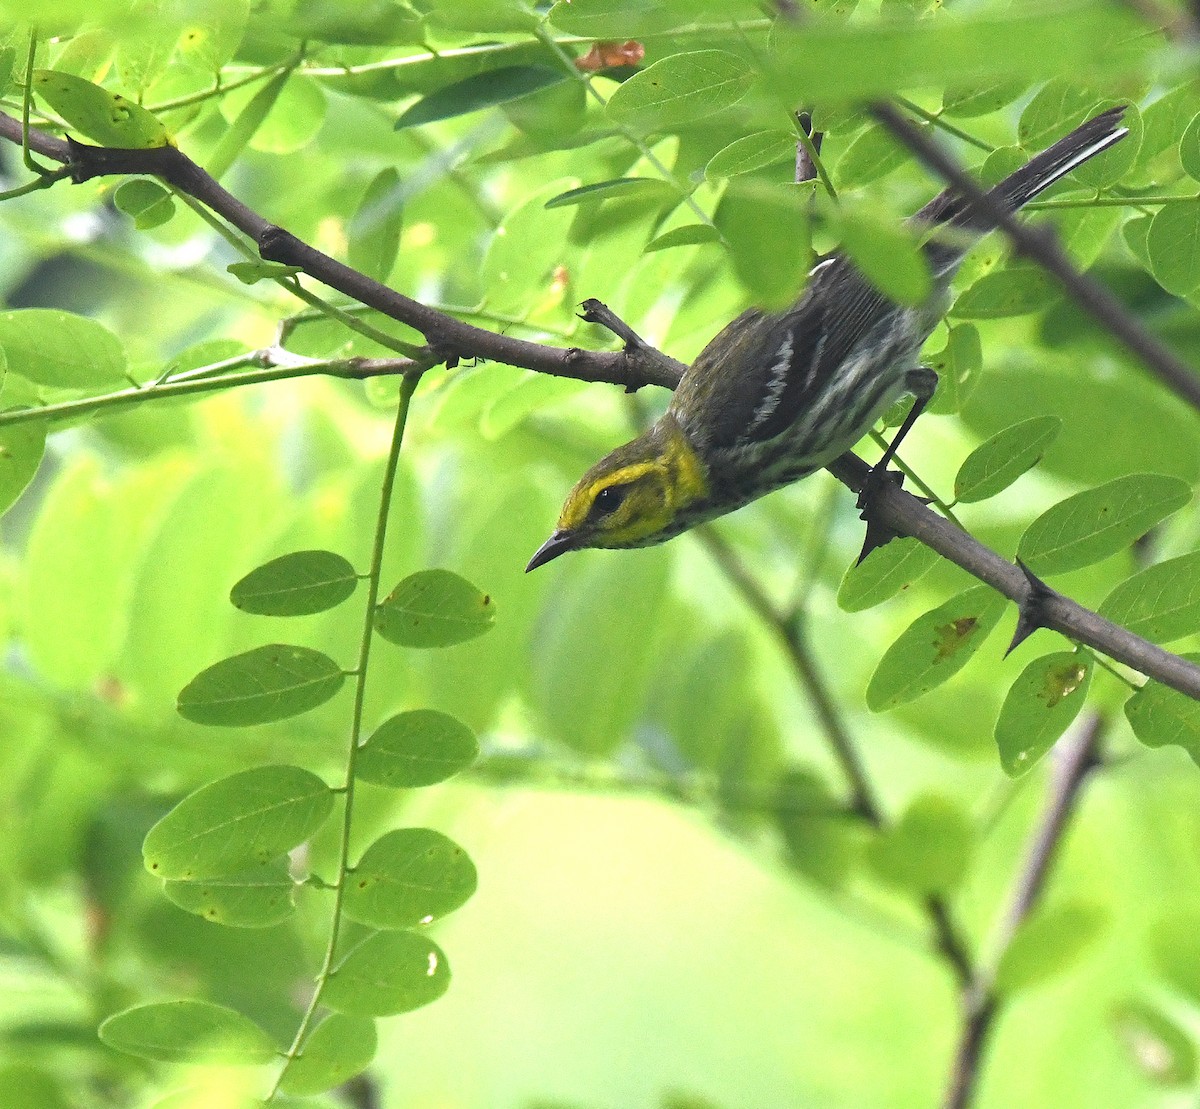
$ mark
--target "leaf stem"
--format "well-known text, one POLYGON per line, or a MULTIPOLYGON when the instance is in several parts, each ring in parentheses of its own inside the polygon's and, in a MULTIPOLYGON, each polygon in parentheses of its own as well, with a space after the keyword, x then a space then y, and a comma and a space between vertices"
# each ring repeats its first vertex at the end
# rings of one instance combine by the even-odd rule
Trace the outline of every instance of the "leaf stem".
POLYGON ((389 516, 402 443, 411 400, 423 371, 417 370, 404 376, 400 390, 394 429, 381 485, 379 506, 367 579, 367 596, 357 664, 352 672, 356 676, 343 791, 345 796, 332 915, 327 945, 314 990, 267 1100, 274 1101, 290 1063, 299 1056, 312 1027, 326 986, 333 972, 341 930, 346 886, 345 878, 349 871, 350 843, 354 811, 355 789, 355 772, 362 728, 367 680, 389 516))

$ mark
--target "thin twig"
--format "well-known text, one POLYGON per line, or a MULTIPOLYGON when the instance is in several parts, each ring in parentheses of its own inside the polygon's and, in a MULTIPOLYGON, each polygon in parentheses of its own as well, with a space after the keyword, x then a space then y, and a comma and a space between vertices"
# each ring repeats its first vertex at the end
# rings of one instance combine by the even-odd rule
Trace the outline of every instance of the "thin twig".
MULTIPOLYGON (((849 786, 851 808, 874 828, 884 828, 887 822, 855 742, 838 711, 836 702, 819 671, 806 638, 801 619, 791 619, 779 610, 723 537, 711 525, 695 529, 701 542, 743 600, 775 635, 786 653, 798 680, 817 716, 824 734, 849 786)), ((929 896, 923 904, 932 929, 934 946, 953 971, 961 988, 974 979, 975 972, 967 944, 954 923, 948 904, 941 897, 929 896)))
POLYGON ((1077 807, 1083 782, 1097 763, 1105 725, 1104 718, 1097 713, 1058 747, 1047 809, 1031 838, 998 939, 997 949, 989 968, 980 972, 967 994, 963 1022, 944 1102, 944 1109, 966 1109, 971 1103, 978 1085, 984 1049, 1005 1001, 995 988, 995 968, 1016 933, 1037 904, 1077 807))

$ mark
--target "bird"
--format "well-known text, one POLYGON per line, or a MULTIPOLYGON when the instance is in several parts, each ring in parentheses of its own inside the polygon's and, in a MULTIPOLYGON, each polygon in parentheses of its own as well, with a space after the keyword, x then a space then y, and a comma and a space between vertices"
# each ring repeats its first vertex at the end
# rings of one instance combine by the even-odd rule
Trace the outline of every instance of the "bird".
MULTIPOLYGON (((870 283, 845 253, 833 252, 814 264, 797 302, 775 314, 751 307, 723 328, 686 369, 666 410, 648 429, 592 465, 567 495, 554 531, 529 560, 526 573, 572 550, 637 548, 659 544, 815 472, 857 443, 890 405, 906 393, 914 395, 914 405, 871 475, 871 484, 894 476, 886 469, 898 444, 932 395, 937 381, 935 371, 918 365, 919 350, 948 308, 950 282, 970 244, 995 225, 947 188, 907 221, 925 240, 922 247, 931 275, 932 294, 915 306, 897 305, 870 283)), ((1014 212, 1088 160, 1113 146, 1127 134, 1121 105, 1093 116, 991 188, 987 196, 1014 212)))

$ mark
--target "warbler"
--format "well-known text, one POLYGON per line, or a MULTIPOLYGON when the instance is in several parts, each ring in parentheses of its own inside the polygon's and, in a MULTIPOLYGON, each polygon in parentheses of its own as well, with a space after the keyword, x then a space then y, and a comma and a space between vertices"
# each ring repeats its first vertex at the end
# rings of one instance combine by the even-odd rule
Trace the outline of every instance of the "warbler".
MULTIPOLYGON (((528 561, 527 572, 569 551, 584 548, 633 548, 657 544, 816 471, 853 446, 895 400, 908 391, 916 398, 911 412, 872 474, 884 474, 895 448, 933 392, 937 374, 916 364, 920 349, 948 306, 949 284, 971 240, 994 227, 946 189, 911 218, 909 224, 928 235, 922 248, 933 279, 931 295, 918 307, 897 305, 876 289, 845 254, 833 253, 817 262, 797 303, 780 313, 748 309, 713 338, 685 372, 664 414, 645 432, 607 455, 585 473, 566 498, 555 531, 528 561)), ((1119 106, 1092 117, 993 187, 988 195, 1014 212, 1084 162, 1112 146, 1128 133, 1120 124, 1125 109, 1119 106)))

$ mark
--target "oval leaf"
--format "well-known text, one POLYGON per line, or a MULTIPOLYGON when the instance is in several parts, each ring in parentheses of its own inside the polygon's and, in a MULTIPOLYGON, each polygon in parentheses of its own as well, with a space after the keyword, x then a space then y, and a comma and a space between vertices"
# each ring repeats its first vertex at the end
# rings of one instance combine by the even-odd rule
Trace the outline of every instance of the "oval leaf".
POLYGON ((327 701, 340 689, 346 675, 331 658, 318 651, 293 645, 271 644, 222 660, 197 675, 179 694, 177 708, 182 716, 197 723, 219 726, 251 725, 280 720, 305 712, 327 701))
POLYGON ((1187 504, 1191 497, 1190 485, 1178 478, 1163 475, 1135 474, 1118 478, 1094 489, 1082 492, 1052 506, 1028 527, 1018 543, 1017 554, 1035 574, 1059 573, 1094 564, 1130 545, 1156 524, 1187 504))
POLYGON ((720 50, 700 50, 670 55, 635 74, 616 89, 607 103, 606 112, 615 123, 647 131, 667 129, 714 114, 737 103, 755 81, 755 69, 742 57, 720 50))
POLYGON ((1005 598, 987 586, 977 586, 964 591, 937 608, 918 617, 888 649, 870 680, 866 696, 868 707, 873 711, 882 711, 915 699, 949 679, 967 663, 999 620, 1006 603, 1005 598))
POLYGON ((325 782, 308 771, 295 766, 282 765, 253 768, 210 783, 187 796, 150 829, 142 846, 145 869, 165 879, 201 880, 233 874, 273 861, 309 838, 323 824, 332 810, 335 796, 325 782))
POLYGON ((769 130, 743 136, 722 149, 709 160, 704 170, 705 178, 711 182, 751 172, 795 158, 797 143, 795 133, 779 130, 769 130))
POLYGON ((0 512, 6 511, 30 483, 38 470, 44 455, 46 438, 46 424, 42 421, 30 421, 0 429, 0 512))
POLYGON ((0 346, 6 354, 8 370, 21 375, 40 385, 69 388, 101 387, 127 383, 125 351, 119 339, 100 323, 82 316, 55 309, 30 308, 0 312, 0 346))
POLYGON ((673 228, 651 240, 642 251, 648 253, 676 247, 700 245, 719 241, 720 235, 714 226, 706 224, 688 224, 673 228))
POLYGON ((568 78, 562 71, 544 66, 507 66, 477 74, 435 90, 405 110, 397 120, 395 126, 397 130, 458 116, 511 101, 551 85, 559 84, 568 78))
POLYGON ((135 227, 140 230, 148 230, 166 223, 173 217, 175 209, 173 197, 163 186, 152 180, 140 178, 124 182, 114 191, 113 200, 116 207, 134 220, 135 227))
POLYGON ((184 910, 224 926, 256 928, 273 926, 288 918, 294 911, 295 883, 288 872, 286 863, 278 862, 265 867, 260 866, 235 874, 203 881, 166 881, 163 892, 171 902, 184 910))
POLYGON ((838 188, 852 189, 860 187, 882 177, 904 164, 909 156, 907 148, 897 141, 885 127, 877 125, 866 129, 853 140, 837 163, 836 170, 838 188))
POLYGON ((1188 296, 1200 288, 1200 206, 1191 201, 1163 204, 1153 216, 1147 233, 1146 248, 1153 276, 1165 290, 1181 297, 1188 296))
POLYGON ((963 463, 955 479, 955 497, 959 502, 970 503, 987 499, 1001 492, 1039 461, 1062 427, 1062 420, 1053 416, 1039 416, 1017 423, 995 434, 972 452, 963 463))
POLYGON ((389 166, 379 172, 368 186, 356 212, 348 223, 348 258, 352 267, 380 282, 386 282, 395 264, 403 228, 403 200, 405 192, 396 169, 389 166))
POLYGON ((331 974, 322 998, 331 1008, 350 1015, 363 1016, 383 1016, 411 1011, 435 1001, 446 992, 450 981, 449 966, 441 949, 424 935, 409 931, 378 932, 353 949, 331 974))
POLYGON ((1106 922, 1106 913, 1097 905, 1076 901, 1041 910, 1021 924, 1001 958, 996 973, 995 986, 1000 993, 1009 994, 1034 987, 1069 969, 1078 962, 1086 950, 1100 935, 1106 922))
POLYGON ((167 129, 152 113, 126 98, 69 73, 47 70, 34 70, 32 83, 35 93, 44 99, 70 126, 103 146, 131 149, 143 149, 168 145, 170 141, 167 129))
POLYGON ((656 203, 669 199, 678 199, 680 192, 667 181, 653 178, 627 177, 597 182, 568 190, 545 201, 544 207, 548 209, 573 206, 588 202, 596 202, 608 199, 641 199, 656 203))
POLYGON ((1055 281, 1041 270, 1030 265, 1016 265, 986 273, 958 296, 948 314, 959 319, 994 319, 1020 316, 1044 310, 1062 297, 1061 289, 1055 281))
POLYGON ((855 265, 874 286, 892 300, 904 305, 919 305, 927 300, 933 286, 928 264, 915 236, 907 226, 860 211, 843 215, 839 222, 843 248, 849 254, 855 265))
POLYGON ((837 595, 837 605, 846 612, 861 611, 882 603, 899 592, 906 590, 937 564, 939 556, 935 551, 911 537, 902 537, 876 548, 860 563, 851 566, 846 572, 837 595))
POLYGON ((346 889, 344 911, 349 918, 370 926, 385 929, 405 928, 428 923, 458 908, 470 898, 477 886, 476 868, 466 853, 455 841, 429 828, 405 828, 386 833, 369 847, 353 870, 346 889))
POLYGON ((1082 707, 1089 687, 1092 667, 1091 658, 1067 651, 1053 653, 1034 660, 1025 667, 1008 692, 995 726, 995 737, 1004 771, 1013 778, 1024 774, 1044 755, 1075 718, 1082 707))
MULTIPOLYGON (((1144 745, 1155 748, 1167 745, 1181 746, 1196 763, 1200 766, 1200 702, 1184 694, 1152 681, 1148 681, 1125 702, 1124 711, 1135 737, 1144 745)), ((1194 662, 1200 662, 1200 655, 1187 653, 1184 657, 1194 662)))
POLYGON ((978 330, 973 324, 965 323, 950 328, 945 347, 922 360, 938 374, 938 386, 927 411, 938 414, 954 414, 960 411, 972 393, 982 371, 982 349, 978 330))
POLYGON ((112 1016, 99 1025, 98 1036, 105 1044, 124 1053, 158 1062, 188 1064, 263 1064, 271 1061, 278 1055, 278 1049, 267 1033, 247 1017, 233 1009, 201 1001, 179 1000, 132 1007, 112 1016))
POLYGON ((1137 634, 1159 644, 1200 631, 1200 550, 1148 567, 1119 584, 1100 605, 1099 614, 1137 634))
POLYGON ((914 800, 895 825, 882 831, 868 846, 866 859, 877 876, 888 884, 918 896, 948 895, 960 884, 968 869, 974 847, 974 832, 970 820, 952 800, 936 795, 925 795, 914 800))
POLYGON ((490 598, 457 574, 444 570, 420 571, 401 581, 376 610, 375 626, 380 635, 391 642, 404 646, 427 648, 450 646, 475 638, 491 628, 494 618, 494 607, 490 598))
POLYGON ((1127 1046, 1131 1059, 1148 1077, 1165 1085, 1191 1085, 1195 1080, 1198 1068, 1197 1049, 1190 1033, 1162 1009, 1141 1000, 1132 1000, 1120 1005, 1113 1018, 1116 1031, 1127 1046))
POLYGON ((478 756, 479 748, 474 734, 467 726, 452 716, 435 710, 421 709, 398 714, 381 724, 358 752, 355 768, 356 777, 374 784, 392 788, 410 788, 430 785, 445 780, 471 765, 478 756))
POLYGON ((280 1089, 289 1096, 299 1097, 319 1094, 341 1085, 366 1069, 373 1059, 377 1048, 377 1035, 374 1020, 335 1013, 325 1018, 304 1042, 300 1055, 289 1062, 280 1079, 280 1089))
POLYGON ((358 577, 352 565, 341 555, 326 550, 308 550, 287 554, 262 565, 240 580, 232 589, 230 599, 234 606, 249 613, 282 616, 313 614, 333 608, 351 596, 357 587, 358 577))

